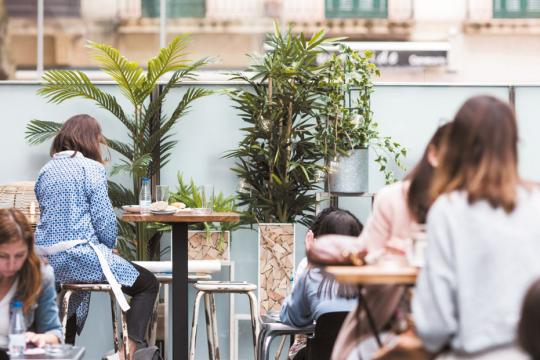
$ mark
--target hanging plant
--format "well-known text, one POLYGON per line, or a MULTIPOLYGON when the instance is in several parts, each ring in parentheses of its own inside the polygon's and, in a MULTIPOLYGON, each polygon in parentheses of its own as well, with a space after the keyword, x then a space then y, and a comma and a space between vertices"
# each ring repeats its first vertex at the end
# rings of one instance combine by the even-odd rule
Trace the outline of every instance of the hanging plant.
POLYGON ((371 60, 373 53, 369 51, 361 53, 352 49, 347 45, 339 44, 338 49, 327 61, 319 81, 320 91, 324 104, 322 108, 316 139, 326 161, 325 171, 329 173, 333 172, 339 164, 339 156, 348 156, 351 150, 358 149, 372 149, 376 156, 374 161, 379 164, 379 170, 383 172, 387 183, 395 181, 394 173, 388 167, 389 160, 394 161, 398 167, 405 170, 401 160, 407 153, 405 148, 388 136, 381 135, 378 128, 378 124, 373 118, 373 112, 371 108, 371 96, 374 90, 373 78, 380 75, 379 70, 371 60))

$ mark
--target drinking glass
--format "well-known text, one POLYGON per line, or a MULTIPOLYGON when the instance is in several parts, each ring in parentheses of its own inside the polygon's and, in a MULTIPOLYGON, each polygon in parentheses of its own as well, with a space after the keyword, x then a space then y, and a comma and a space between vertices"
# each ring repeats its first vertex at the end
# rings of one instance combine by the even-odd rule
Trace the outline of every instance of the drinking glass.
POLYGON ((424 266, 425 262, 425 253, 427 246, 427 236, 425 226, 422 226, 417 230, 413 236, 411 249, 410 250, 409 263, 414 266, 420 267, 424 266))
POLYGON ((213 185, 206 184, 208 185, 203 185, 198 187, 197 189, 201 199, 201 203, 200 208, 193 209, 196 213, 207 214, 212 213, 213 209, 214 201, 214 189, 213 185))
POLYGON ((156 201, 158 205, 158 210, 162 210, 162 211, 167 209, 169 200, 169 186, 167 185, 156 185, 156 201))

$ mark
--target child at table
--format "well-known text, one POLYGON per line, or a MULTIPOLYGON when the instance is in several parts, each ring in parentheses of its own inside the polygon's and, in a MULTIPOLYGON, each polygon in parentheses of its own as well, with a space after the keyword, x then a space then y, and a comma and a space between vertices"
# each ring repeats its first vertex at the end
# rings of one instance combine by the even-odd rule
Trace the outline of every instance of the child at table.
MULTIPOLYGON (((356 287, 336 283, 332 276, 326 273, 320 268, 312 267, 308 264, 305 270, 298 274, 295 280, 291 294, 284 300, 280 314, 280 320, 287 324, 298 327, 304 327, 311 324, 321 315, 329 312, 350 311, 357 305, 357 291, 356 287)), ((359 236, 362 230, 362 225, 356 217, 348 211, 335 208, 325 208, 318 216, 308 231, 305 241, 306 251, 310 249, 319 236, 330 234, 353 236, 359 236)), ((301 359, 303 355, 299 352, 293 359, 301 359)), ((300 351, 300 346, 296 345, 295 350, 300 351)))

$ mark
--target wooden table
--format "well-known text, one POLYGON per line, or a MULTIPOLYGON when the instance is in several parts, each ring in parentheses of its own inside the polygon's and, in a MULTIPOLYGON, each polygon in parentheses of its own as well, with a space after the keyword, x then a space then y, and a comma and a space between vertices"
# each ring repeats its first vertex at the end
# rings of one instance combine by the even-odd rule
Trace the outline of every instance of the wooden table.
POLYGON ((419 272, 419 268, 410 266, 404 267, 364 266, 331 266, 325 268, 325 271, 335 276, 336 280, 343 283, 355 284, 359 287, 358 296, 359 304, 364 307, 370 327, 379 347, 383 347, 380 339, 379 332, 373 318, 372 314, 366 301, 362 293, 362 287, 366 285, 391 285, 414 286, 419 272))
POLYGON ((414 285, 419 271, 418 267, 394 267, 372 266, 331 266, 325 268, 325 271, 335 276, 336 280, 343 283, 366 285, 384 284, 405 285, 414 285))
POLYGON ((59 360, 81 360, 85 352, 85 348, 76 346, 66 352, 66 354, 60 356, 60 355, 37 354, 31 355, 25 355, 17 357, 12 357, 11 359, 24 360, 28 359, 35 360, 48 360, 52 359, 59 360))
POLYGON ((173 277, 172 288, 172 296, 173 300, 172 311, 173 318, 172 327, 172 340, 173 338, 172 356, 174 360, 181 360, 188 359, 189 346, 188 345, 188 225, 196 223, 207 222, 236 222, 240 220, 239 214, 231 212, 214 212, 210 214, 203 214, 183 213, 172 215, 155 215, 151 214, 143 215, 139 214, 125 213, 122 218, 123 221, 132 222, 161 222, 172 226, 172 273, 173 277))

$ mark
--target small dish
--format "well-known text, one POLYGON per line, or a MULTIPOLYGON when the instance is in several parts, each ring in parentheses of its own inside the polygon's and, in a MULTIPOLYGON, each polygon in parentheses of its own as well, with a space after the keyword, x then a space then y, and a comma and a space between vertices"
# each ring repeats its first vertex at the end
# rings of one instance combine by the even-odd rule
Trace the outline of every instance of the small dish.
POLYGON ((176 213, 178 209, 172 206, 168 206, 165 210, 151 210, 152 215, 153 214, 160 215, 168 215, 176 213))
POLYGON ((122 209, 127 212, 134 213, 140 213, 140 206, 138 205, 126 205, 122 206, 122 209))
POLYGON ((73 346, 69 344, 56 344, 54 345, 47 345, 44 347, 45 353, 53 357, 63 357, 69 354, 70 351, 72 350, 73 346))

